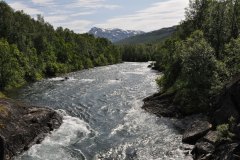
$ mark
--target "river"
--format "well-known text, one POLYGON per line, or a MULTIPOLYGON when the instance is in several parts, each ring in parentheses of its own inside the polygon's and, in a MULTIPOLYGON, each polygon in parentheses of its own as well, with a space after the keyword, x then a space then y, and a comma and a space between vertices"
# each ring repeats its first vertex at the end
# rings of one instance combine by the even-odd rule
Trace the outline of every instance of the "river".
POLYGON ((158 91, 155 81, 158 75, 158 73, 148 68, 149 63, 129 63, 131 62, 102 67, 72 73, 65 75, 70 78, 65 81, 61 81, 61 77, 46 79, 24 87, 18 91, 15 98, 25 102, 41 106, 47 106, 56 110, 64 115, 63 125, 57 130, 52 132, 52 134, 47 136, 41 144, 34 145, 31 149, 15 159, 20 160, 80 160, 84 159, 89 160, 149 160, 153 159, 166 160, 182 160, 191 159, 190 155, 185 155, 184 146, 181 141, 181 134, 173 128, 172 119, 164 118, 159 118, 154 115, 148 113, 141 109, 143 103, 142 99, 158 91))

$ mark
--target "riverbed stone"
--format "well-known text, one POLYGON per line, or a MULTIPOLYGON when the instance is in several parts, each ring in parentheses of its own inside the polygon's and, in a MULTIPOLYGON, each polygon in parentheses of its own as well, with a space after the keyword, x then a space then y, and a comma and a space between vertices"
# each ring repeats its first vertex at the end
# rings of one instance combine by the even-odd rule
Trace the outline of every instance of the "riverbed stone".
POLYGON ((194 150, 193 148, 192 154, 194 155, 194 159, 208 159, 212 156, 209 156, 214 152, 215 148, 216 147, 212 144, 208 142, 200 141, 202 142, 197 142, 195 145, 194 150))
POLYGON ((220 160, 239 160, 238 157, 240 156, 239 153, 236 152, 236 151, 239 147, 239 143, 232 143, 230 144, 223 144, 217 147, 214 153, 213 154, 213 159, 220 160))
POLYGON ((42 141, 47 134, 54 129, 59 128, 62 122, 62 116, 53 110, 48 108, 33 106, 14 101, 10 99, 0 99, 0 155, 1 159, 4 155, 4 159, 7 160, 13 159, 13 157, 19 154, 28 149, 33 145, 42 141))
POLYGON ((210 143, 214 145, 217 143, 218 139, 219 136, 218 131, 210 131, 203 137, 203 141, 209 142, 210 143))
POLYGON ((207 133, 208 133, 208 131, 212 128, 212 124, 211 124, 207 121, 197 121, 199 120, 196 121, 184 132, 182 140, 184 143, 193 144, 194 144, 207 133))
POLYGON ((173 93, 168 94, 164 93, 158 93, 144 99, 144 105, 141 107, 147 111, 147 112, 152 113, 158 116, 159 117, 173 117, 178 118, 182 117, 181 111, 180 111, 179 107, 173 104, 173 101, 175 94, 173 93))
POLYGON ((213 113, 212 120, 216 126, 217 125, 223 124, 228 122, 231 117, 235 119, 236 122, 240 121, 240 75, 238 75, 230 82, 226 85, 222 92, 218 97, 218 99, 216 103, 216 111, 213 113))
POLYGON ((216 125, 225 124, 223 123, 228 123, 228 122, 231 117, 235 119, 235 120, 239 120, 240 116, 238 111, 236 107, 234 101, 233 103, 232 99, 230 95, 227 96, 222 98, 224 99, 224 100, 221 105, 219 109, 215 111, 215 113, 213 115, 213 120, 216 125))

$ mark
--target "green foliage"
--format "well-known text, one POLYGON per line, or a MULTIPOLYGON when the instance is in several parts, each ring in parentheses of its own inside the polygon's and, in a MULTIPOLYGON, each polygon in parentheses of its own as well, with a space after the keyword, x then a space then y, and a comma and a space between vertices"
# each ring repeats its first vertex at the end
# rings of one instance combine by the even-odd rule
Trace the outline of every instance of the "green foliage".
POLYGON ((176 98, 183 108, 184 112, 187 114, 197 112, 207 111, 209 102, 211 96, 212 88, 218 88, 214 86, 217 85, 219 81, 218 77, 217 66, 217 61, 214 55, 214 51, 204 38, 202 31, 197 31, 192 34, 182 46, 183 47, 179 50, 182 63, 181 64, 182 67, 179 79, 182 83, 182 85, 179 90, 176 98))
POLYGON ((231 141, 231 140, 234 136, 235 135, 231 132, 230 131, 229 124, 221 124, 223 125, 218 125, 217 128, 218 136, 218 140, 219 142, 224 140, 224 141, 228 140, 226 141, 231 141))
POLYGON ((92 62, 91 59, 87 58, 84 62, 85 69, 93 68, 94 67, 92 62))
POLYGON ((177 27, 175 26, 167 28, 162 28, 162 29, 147 33, 138 35, 121 40, 117 42, 116 43, 116 44, 123 45, 130 45, 145 44, 160 43, 158 42, 163 41, 170 37, 175 32, 177 27))
POLYGON ((0 40, 0 90, 7 89, 9 89, 13 87, 18 87, 24 83, 23 74, 22 68, 21 67, 18 62, 17 57, 19 52, 15 46, 13 44, 12 46, 5 40, 0 40))
POLYGON ((222 63, 218 61, 215 56, 214 50, 207 42, 204 37, 203 32, 199 31, 195 31, 186 41, 170 41, 165 43, 169 44, 170 48, 163 48, 167 53, 171 52, 173 54, 165 54, 164 52, 162 65, 164 69, 164 76, 157 82, 163 90, 173 90, 170 92, 176 92, 176 96, 174 102, 180 105, 183 113, 188 114, 199 112, 204 112, 209 110, 209 105, 210 99, 213 94, 218 92, 221 87, 222 87, 221 78, 225 71, 224 72, 225 67, 220 64, 222 63))
MULTIPOLYGON (((238 0, 220 0, 222 1, 214 0, 191 0, 190 5, 187 11, 185 24, 186 23, 190 24, 186 27, 185 25, 183 30, 191 31, 200 30, 204 31, 205 36, 215 51, 216 57, 219 59, 224 49, 224 45, 229 42, 231 38, 237 38, 239 34, 240 18, 240 4, 238 0)), ((188 36, 190 32, 187 34, 183 33, 188 36)))
POLYGON ((141 44, 143 45, 124 45, 120 47, 121 55, 122 55, 122 59, 123 61, 138 62, 146 62, 152 60, 153 55, 155 48, 155 46, 153 45, 145 45, 141 44))
POLYGON ((0 4, 0 38, 3 38, 0 42, 0 90, 2 90, 20 86, 26 82, 24 81, 35 81, 48 76, 54 76, 63 73, 80 70, 86 68, 91 68, 95 66, 100 66, 117 63, 121 62, 121 55, 119 50, 110 43, 107 39, 99 38, 95 38, 91 35, 85 34, 77 34, 72 31, 60 27, 55 30, 50 24, 45 22, 43 17, 40 14, 37 21, 20 11, 14 12, 5 2, 1 1, 0 4))
POLYGON ((216 129, 218 133, 218 140, 219 142, 224 141, 230 141, 234 138, 235 134, 233 133, 234 129, 235 127, 236 129, 237 122, 236 124, 236 119, 234 117, 230 117, 227 124, 224 124, 218 125, 216 129))
POLYGON ((162 92, 167 92, 176 93, 174 101, 177 104, 181 106, 183 113, 189 114, 209 111, 212 98, 220 91, 225 83, 232 77, 240 72, 240 66, 238 62, 240 61, 240 41, 239 37, 240 25, 240 3, 236 0, 225 0, 221 1, 215 0, 191 0, 189 7, 186 11, 186 18, 177 28, 176 34, 164 42, 159 43, 153 57, 156 59, 155 68, 163 72, 165 74, 161 78, 157 79, 157 83, 162 92))
POLYGON ((239 64, 240 60, 240 38, 236 39, 233 39, 229 42, 231 43, 226 44, 225 47, 224 54, 222 56, 223 60, 227 67, 231 76, 233 76, 239 73, 240 73, 240 62, 239 64))

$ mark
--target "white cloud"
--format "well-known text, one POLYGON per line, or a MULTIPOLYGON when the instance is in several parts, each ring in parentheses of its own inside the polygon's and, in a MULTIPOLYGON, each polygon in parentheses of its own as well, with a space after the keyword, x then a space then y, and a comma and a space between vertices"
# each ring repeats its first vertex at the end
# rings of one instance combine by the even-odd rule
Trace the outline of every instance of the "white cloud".
POLYGON ((32 0, 33 3, 43 5, 48 5, 53 4, 53 1, 55 0, 32 0))
POLYGON ((56 15, 52 16, 48 16, 44 17, 45 21, 52 23, 56 23, 67 20, 68 18, 68 16, 66 15, 56 15))
POLYGON ((26 13, 31 15, 42 14, 44 13, 38 10, 39 9, 32 8, 20 2, 13 2, 15 3, 10 3, 9 5, 16 10, 22 10, 26 13))
POLYGON ((69 15, 73 17, 77 16, 90 15, 96 13, 93 11, 89 11, 87 12, 80 12, 71 14, 69 15))
MULTIPOLYGON (((62 26, 70 29, 76 32, 80 33, 88 31, 90 27, 95 26, 105 28, 118 28, 134 30, 152 31, 153 30, 178 24, 180 20, 184 19, 184 8, 188 6, 188 0, 169 0, 161 1, 151 4, 144 9, 138 11, 134 10, 130 14, 126 15, 121 14, 126 9, 113 3, 113 1, 107 0, 74 0, 68 1, 46 0, 30 0, 31 3, 22 1, 13 0, 16 1, 9 4, 16 10, 22 10, 26 13, 34 17, 36 14, 40 14, 44 16, 46 21, 50 23, 55 27, 62 26), (111 16, 108 20, 103 16, 97 15, 98 13, 102 15, 102 11, 106 14, 107 11, 108 13, 107 17, 111 16), (85 15, 90 15, 91 20, 86 19, 85 15), (110 14, 114 11, 115 18, 110 14), (118 8, 120 12, 117 11, 116 8, 118 8)), ((128 9, 132 7, 127 4, 119 3, 128 9)))
POLYGON ((104 0, 76 0, 72 3, 67 5, 68 8, 86 8, 97 9, 101 8, 110 9, 115 9, 120 7, 121 6, 110 4, 106 4, 106 1, 104 0))
POLYGON ((117 28, 137 30, 150 31, 178 24, 180 20, 184 19, 184 10, 188 5, 188 0, 170 0, 168 1, 162 2, 158 2, 153 4, 148 8, 138 11, 133 14, 120 17, 113 18, 108 20, 104 23, 98 24, 95 26, 106 28, 117 28))
POLYGON ((71 21, 62 23, 55 23, 55 26, 62 26, 64 28, 70 28, 68 29, 73 30, 78 33, 83 33, 88 31, 89 29, 89 24, 90 26, 93 22, 92 21, 84 20, 73 20, 75 21, 71 21))

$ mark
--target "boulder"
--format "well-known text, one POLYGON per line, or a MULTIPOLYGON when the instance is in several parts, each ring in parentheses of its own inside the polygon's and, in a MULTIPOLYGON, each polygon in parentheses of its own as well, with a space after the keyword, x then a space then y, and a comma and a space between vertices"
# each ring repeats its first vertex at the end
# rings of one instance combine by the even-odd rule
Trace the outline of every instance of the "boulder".
POLYGON ((239 160, 240 156, 239 151, 240 146, 239 143, 223 143, 216 146, 215 146, 210 143, 202 141, 201 141, 197 143, 196 144, 192 152, 194 160, 239 160))
POLYGON ((209 160, 207 159, 211 160, 209 159, 213 156, 211 154, 214 152, 215 148, 216 147, 212 144, 208 142, 200 141, 202 142, 197 142, 192 152, 194 159, 209 160))
POLYGON ((144 99, 144 105, 141 107, 147 111, 147 112, 152 113, 160 117, 173 117, 178 118, 182 117, 181 111, 180 111, 179 107, 173 104, 173 99, 175 94, 158 93, 144 99))
POLYGON ((195 144, 194 148, 191 152, 194 158, 194 159, 199 160, 211 160, 213 156, 213 152, 215 151, 216 143, 217 145, 218 136, 218 132, 216 131, 209 131, 208 133, 195 144))
POLYGON ((210 143, 214 145, 217 143, 218 139, 218 132, 216 131, 210 131, 203 137, 203 141, 210 143))
POLYGON ((213 121, 215 125, 219 125, 221 124, 228 123, 229 119, 232 117, 236 120, 238 120, 240 118, 239 113, 235 105, 230 96, 231 95, 227 95, 229 96, 223 97, 224 101, 222 101, 219 109, 215 111, 213 117, 213 121))
POLYGON ((238 155, 234 152, 238 149, 236 148, 239 148, 239 144, 237 143, 234 143, 230 144, 223 144, 217 147, 214 153, 213 154, 213 159, 220 160, 240 160, 238 159, 239 155, 238 155))
POLYGON ((53 110, 48 108, 39 107, 28 105, 8 99, 0 99, 0 153, 0 157, 5 157, 4 159, 8 160, 13 159, 13 157, 19 154, 28 149, 33 145, 41 142, 48 133, 53 130, 59 128, 62 122, 62 116, 53 110))
POLYGON ((203 154, 208 154, 214 152, 215 147, 211 143, 205 142, 198 142, 197 144, 196 142, 195 148, 197 149, 198 153, 203 154))
POLYGON ((195 115, 187 116, 183 118, 179 119, 171 119, 171 121, 173 125, 173 127, 177 130, 182 134, 188 129, 190 128, 195 121, 207 121, 208 119, 209 118, 205 115, 201 114, 197 114, 195 115))
POLYGON ((184 143, 193 144, 194 144, 207 133, 208 133, 208 131, 212 128, 212 124, 211 124, 207 121, 196 121, 189 127, 191 128, 189 128, 184 132, 182 140, 184 143))
POLYGON ((147 112, 152 113, 158 116, 159 117, 179 117, 179 112, 176 108, 175 106, 171 105, 167 106, 169 105, 162 104, 164 103, 161 101, 148 101, 150 102, 145 102, 143 107, 147 112))
POLYGON ((240 76, 235 77, 230 83, 227 84, 223 91, 218 97, 218 99, 216 103, 216 112, 215 110, 212 117, 214 118, 212 120, 215 125, 219 125, 225 123, 227 123, 230 117, 232 117, 237 121, 239 121, 240 119, 239 112, 240 114, 240 76))
POLYGON ((237 76, 227 85, 225 91, 226 89, 226 95, 230 95, 233 102, 234 102, 235 106, 239 112, 240 110, 240 97, 239 99, 240 95, 240 75, 237 76))
POLYGON ((237 137, 240 137, 240 123, 239 123, 236 125, 235 126, 233 129, 234 134, 235 133, 237 137))

